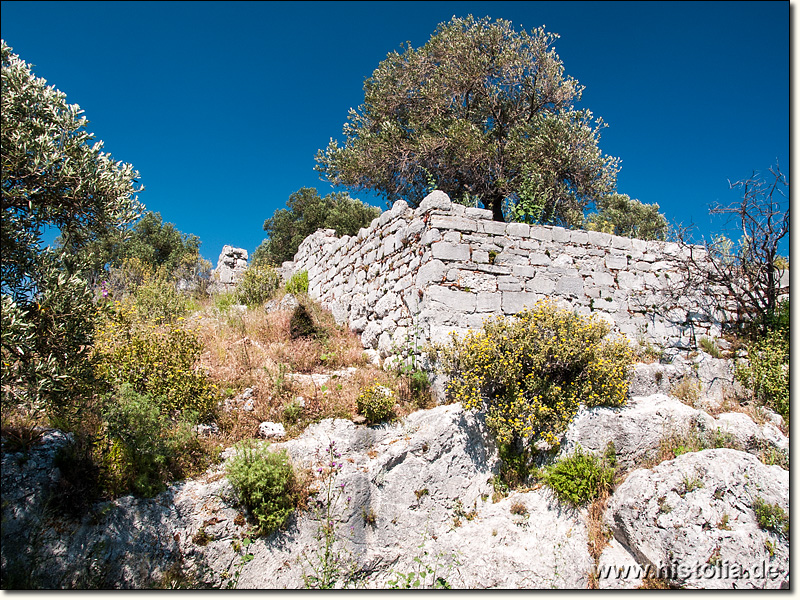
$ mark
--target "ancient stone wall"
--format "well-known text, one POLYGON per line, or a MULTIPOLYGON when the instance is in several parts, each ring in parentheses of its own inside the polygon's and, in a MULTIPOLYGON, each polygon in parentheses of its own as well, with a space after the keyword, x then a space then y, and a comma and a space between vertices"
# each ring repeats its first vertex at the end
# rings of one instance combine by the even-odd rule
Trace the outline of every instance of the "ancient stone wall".
POLYGON ((414 339, 416 343, 445 340, 451 331, 462 333, 494 315, 512 315, 546 297, 583 314, 596 314, 612 323, 616 332, 664 347, 691 348, 701 336, 719 336, 721 315, 714 313, 714 302, 696 293, 671 303, 664 292, 681 278, 677 265, 686 258, 677 244, 626 238, 598 232, 492 221, 491 211, 454 204, 444 192, 434 191, 414 210, 400 200, 355 236, 335 237, 333 230, 320 230, 303 241, 292 263, 283 265, 286 273, 308 270, 310 295, 331 309, 337 320, 360 334, 364 347, 378 349, 384 358, 414 339))

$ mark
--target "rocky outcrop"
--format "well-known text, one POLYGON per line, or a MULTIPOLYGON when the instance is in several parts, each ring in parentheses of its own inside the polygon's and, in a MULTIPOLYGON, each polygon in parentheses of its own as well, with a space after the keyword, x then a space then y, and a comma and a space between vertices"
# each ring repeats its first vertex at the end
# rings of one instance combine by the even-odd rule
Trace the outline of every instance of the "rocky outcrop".
POLYGON ((789 516, 789 473, 777 466, 766 466, 749 454, 729 449, 715 449, 686 454, 652 468, 633 471, 613 494, 604 517, 617 543, 600 558, 599 571, 611 575, 599 579, 613 582, 615 587, 635 587, 640 580, 614 577, 619 567, 627 565, 651 566, 651 576, 665 579, 674 585, 689 588, 774 588, 789 587, 789 538, 779 527, 769 529, 760 524, 757 514, 759 503, 777 506, 789 516))

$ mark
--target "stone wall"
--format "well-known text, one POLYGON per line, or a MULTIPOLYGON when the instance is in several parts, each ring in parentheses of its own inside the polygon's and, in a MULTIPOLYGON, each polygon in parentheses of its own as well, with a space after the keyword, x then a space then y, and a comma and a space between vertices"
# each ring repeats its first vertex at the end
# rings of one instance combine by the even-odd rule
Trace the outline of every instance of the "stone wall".
POLYGON ((216 268, 212 272, 212 282, 208 289, 212 293, 216 293, 234 290, 247 267, 248 255, 247 250, 226 245, 225 244, 218 259, 216 268))
POLYGON ((664 291, 681 279, 676 265, 685 258, 677 244, 626 238, 598 232, 492 221, 491 211, 454 204, 442 191, 434 191, 414 210, 400 200, 355 236, 335 237, 333 230, 319 230, 302 242, 293 262, 284 264, 284 273, 309 271, 309 294, 331 310, 339 323, 348 322, 351 329, 360 334, 364 347, 378 349, 384 358, 414 339, 419 343, 445 340, 450 332, 478 328, 488 316, 514 314, 546 297, 583 314, 596 314, 612 323, 616 332, 664 347, 689 348, 702 336, 718 337, 722 315, 713 313, 713 302, 697 293, 670 304, 664 291))

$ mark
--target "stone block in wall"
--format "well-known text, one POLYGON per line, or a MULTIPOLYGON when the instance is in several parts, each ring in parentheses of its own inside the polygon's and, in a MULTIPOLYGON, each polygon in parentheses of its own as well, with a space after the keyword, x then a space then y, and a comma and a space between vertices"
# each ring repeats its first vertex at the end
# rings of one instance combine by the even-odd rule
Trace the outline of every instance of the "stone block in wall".
POLYGON ((508 223, 506 226, 506 235, 510 236, 521 237, 528 237, 530 232, 530 225, 523 223, 508 223))
POLYGON ((466 288, 472 292, 495 292, 498 288, 498 282, 496 277, 492 275, 465 269, 451 269, 448 273, 448 279, 454 282, 462 289, 466 288))
POLYGON ((451 335, 455 334, 460 338, 466 335, 470 331, 468 328, 456 326, 439 326, 431 325, 429 331, 429 339, 431 343, 437 343, 446 344, 451 341, 451 335))
POLYGON ((481 264, 475 263, 474 268, 477 271, 483 272, 496 275, 507 275, 511 274, 512 267, 507 265, 489 264, 481 264))
POLYGON ((452 205, 452 203, 448 195, 442 191, 438 190, 434 190, 424 198, 415 212, 418 214, 422 214, 435 209, 444 210, 449 210, 452 205))
POLYGON ((501 276, 497 278, 497 289, 502 292, 508 291, 512 292, 523 291, 523 285, 517 277, 511 276, 501 276))
POLYGON ((588 231, 578 230, 571 230, 570 233, 570 242, 574 244, 583 245, 589 243, 588 231))
POLYGON ((370 321, 364 329, 361 335, 361 341, 364 348, 376 348, 380 334, 382 333, 382 326, 376 321, 370 321))
POLYGON ((429 225, 434 228, 445 229, 469 232, 473 232, 477 231, 477 223, 473 220, 466 218, 441 215, 431 215, 429 225))
POLYGON ((437 229, 429 229, 423 234, 421 238, 420 243, 424 245, 431 245, 439 241, 442 237, 441 232, 437 229))
POLYGON ((478 231, 488 234, 495 235, 505 235, 506 231, 506 224, 502 222, 494 221, 485 221, 480 223, 478 231))
POLYGON ((587 231, 588 239, 588 243, 594 245, 598 246, 602 248, 610 245, 611 235, 607 233, 596 231, 587 231))
POLYGON ((582 296, 584 286, 582 277, 560 277, 556 285, 555 293, 576 296, 582 296))
POLYGON ((525 256, 504 250, 504 251, 497 255, 495 259, 495 265, 506 265, 510 266, 517 265, 523 265, 528 264, 528 260, 525 256))
POLYGON ((529 236, 534 239, 547 242, 552 241, 552 232, 550 228, 539 226, 531 226, 529 236))
POLYGON ((431 286, 424 293, 424 302, 427 301, 430 308, 443 308, 462 313, 470 313, 475 311, 476 305, 476 296, 470 292, 463 292, 440 286, 431 286))
POLYGON ((526 283, 526 291, 533 292, 540 294, 548 295, 554 292, 556 284, 555 280, 549 278, 544 275, 539 273, 531 280, 526 283))
POLYGON ((489 252, 485 250, 481 250, 473 249, 472 252, 472 260, 477 263, 489 263, 489 252))
POLYGON ((400 297, 393 292, 388 292, 382 296, 374 306, 374 311, 377 317, 382 319, 391 311, 397 308, 400 304, 400 297))
POLYGON ((512 268, 512 275, 519 277, 523 277, 530 278, 535 276, 537 271, 533 267, 526 265, 513 265, 512 268))
POLYGON ((607 268, 614 269, 618 270, 627 268, 628 264, 627 257, 622 255, 609 254, 605 260, 605 264, 607 268))
POLYGON ((627 271, 620 271, 617 277, 617 282, 620 289, 627 290, 642 290, 644 286, 643 278, 635 274, 627 271))
POLYGON ((482 209, 474 207, 467 207, 465 211, 465 215, 470 218, 481 220, 493 220, 493 214, 491 210, 482 209))
POLYGON ((553 242, 562 243, 570 241, 570 231, 561 227, 557 227, 553 226, 551 232, 553 242))
POLYGON ((502 311, 507 315, 515 314, 520 312, 526 308, 530 308, 534 306, 537 301, 543 297, 541 294, 526 292, 502 292, 502 311))
POLYGON ((444 260, 468 261, 470 258, 470 249, 468 245, 464 244, 455 244, 443 241, 434 243, 431 246, 431 250, 434 258, 444 260))
POLYGON ((502 305, 501 303, 502 295, 497 293, 482 292, 478 292, 476 298, 476 312, 481 313, 492 313, 499 314, 502 310, 502 305))
POLYGON ((460 243, 462 240, 462 234, 457 231, 447 230, 442 236, 442 241, 450 243, 460 243))
POLYGON ((611 237, 611 247, 615 249, 626 250, 632 249, 631 237, 629 238, 615 235, 611 237))
POLYGON ((416 286, 419 288, 423 288, 429 283, 440 283, 444 278, 448 269, 441 260, 435 259, 426 263, 421 267, 419 269, 416 276, 416 286))

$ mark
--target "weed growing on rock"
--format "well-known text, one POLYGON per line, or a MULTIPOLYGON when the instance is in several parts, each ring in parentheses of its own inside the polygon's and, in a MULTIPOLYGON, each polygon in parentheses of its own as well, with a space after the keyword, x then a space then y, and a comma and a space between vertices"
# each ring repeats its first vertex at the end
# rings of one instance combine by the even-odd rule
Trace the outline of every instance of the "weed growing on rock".
MULTIPOLYGON (((312 555, 303 552, 305 587, 313 589, 333 589, 341 579, 346 584, 352 577, 353 569, 350 565, 348 554, 337 543, 337 532, 343 508, 341 502, 345 493, 345 483, 336 483, 336 476, 342 470, 341 456, 336 447, 335 442, 331 441, 325 450, 325 455, 322 465, 316 468, 316 473, 321 480, 322 488, 309 503, 319 524, 316 534, 318 546, 312 555)), ((347 496, 343 505, 348 506, 352 498, 347 496)))
POLYGON ((763 529, 772 531, 780 535, 789 536, 789 517, 780 505, 768 503, 762 497, 756 497, 752 503, 752 507, 755 513, 758 524, 763 529))
POLYGON ((509 443, 523 439, 553 447, 560 443, 560 438, 582 402, 588 407, 625 405, 628 388, 628 374, 634 355, 625 339, 605 339, 610 330, 608 324, 595 317, 587 318, 569 311, 557 309, 552 302, 543 301, 511 318, 499 317, 485 322, 482 331, 468 333, 462 340, 454 336, 449 346, 436 346, 434 353, 442 369, 452 377, 448 386, 448 395, 468 408, 486 408, 487 423, 500 443, 509 443))
POLYGON ((552 489, 559 499, 574 506, 581 506, 609 491, 613 484, 615 473, 615 459, 609 451, 604 458, 585 453, 579 445, 573 454, 560 460, 554 464, 542 469, 542 479, 552 489))
POLYGON ((670 392, 672 396, 677 398, 687 405, 694 407, 698 402, 702 386, 700 382, 695 377, 684 376, 678 383, 673 386, 670 392))
POLYGON ((285 450, 274 452, 268 450, 266 446, 255 445, 246 441, 236 445, 237 453, 229 462, 227 476, 237 493, 242 503, 255 518, 258 524, 259 533, 266 535, 282 526, 294 510, 299 498, 297 482, 292 465, 285 450))
POLYGON ((414 565, 411 571, 402 573, 397 571, 392 571, 392 578, 387 581, 388 589, 452 589, 448 579, 460 564, 457 554, 448 555, 442 552, 432 556, 424 549, 427 535, 423 535, 422 541, 418 547, 421 551, 413 560, 414 565))
POLYGON ((717 359, 722 358, 722 353, 720 349, 714 340, 706 337, 701 337, 698 344, 701 349, 708 354, 717 359))

